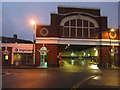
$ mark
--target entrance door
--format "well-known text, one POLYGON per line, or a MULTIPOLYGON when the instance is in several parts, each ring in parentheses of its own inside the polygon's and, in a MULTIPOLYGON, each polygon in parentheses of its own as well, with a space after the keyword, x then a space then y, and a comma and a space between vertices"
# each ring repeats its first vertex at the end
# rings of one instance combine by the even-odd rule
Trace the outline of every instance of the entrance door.
POLYGON ((43 46, 40 50, 40 67, 43 68, 47 68, 47 48, 43 46))
POLYGON ((4 55, 4 63, 7 64, 8 64, 8 55, 4 55))
POLYGON ((40 52, 40 67, 47 68, 47 53, 45 52, 40 52))

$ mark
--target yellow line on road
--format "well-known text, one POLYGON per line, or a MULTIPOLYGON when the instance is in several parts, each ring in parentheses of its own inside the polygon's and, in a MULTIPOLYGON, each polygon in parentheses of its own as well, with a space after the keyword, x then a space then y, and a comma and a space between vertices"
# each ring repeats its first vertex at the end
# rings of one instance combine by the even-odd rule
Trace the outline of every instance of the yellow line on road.
POLYGON ((78 88, 81 84, 87 80, 91 79, 97 76, 90 76, 82 80, 72 87, 71 90, 74 90, 78 88))

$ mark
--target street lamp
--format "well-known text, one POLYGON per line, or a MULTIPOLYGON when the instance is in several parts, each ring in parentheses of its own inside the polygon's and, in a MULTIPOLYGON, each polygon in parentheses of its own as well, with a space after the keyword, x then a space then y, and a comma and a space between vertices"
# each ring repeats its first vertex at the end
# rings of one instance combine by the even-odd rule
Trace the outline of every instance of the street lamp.
POLYGON ((32 51, 33 55, 33 64, 35 64, 35 31, 36 25, 35 21, 32 20, 31 23, 34 27, 33 34, 33 53, 32 51))
POLYGON ((109 30, 112 32, 113 32, 116 30, 114 29, 109 30))

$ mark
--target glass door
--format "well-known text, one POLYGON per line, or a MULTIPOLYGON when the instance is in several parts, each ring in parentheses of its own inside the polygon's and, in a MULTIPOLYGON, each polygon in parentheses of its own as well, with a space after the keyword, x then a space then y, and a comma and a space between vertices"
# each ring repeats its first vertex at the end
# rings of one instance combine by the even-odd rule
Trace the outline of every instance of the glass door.
POLYGON ((7 64, 8 64, 8 55, 4 55, 4 63, 7 64))
POLYGON ((40 52, 40 67, 45 68, 47 68, 47 53, 45 52, 40 52))

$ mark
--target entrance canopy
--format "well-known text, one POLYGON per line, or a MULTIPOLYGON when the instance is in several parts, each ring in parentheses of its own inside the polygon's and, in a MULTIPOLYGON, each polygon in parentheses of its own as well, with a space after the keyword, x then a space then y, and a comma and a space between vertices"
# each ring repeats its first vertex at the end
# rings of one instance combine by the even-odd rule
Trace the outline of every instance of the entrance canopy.
POLYGON ((48 52, 49 50, 48 51, 46 47, 42 47, 39 51, 40 52, 48 52))

